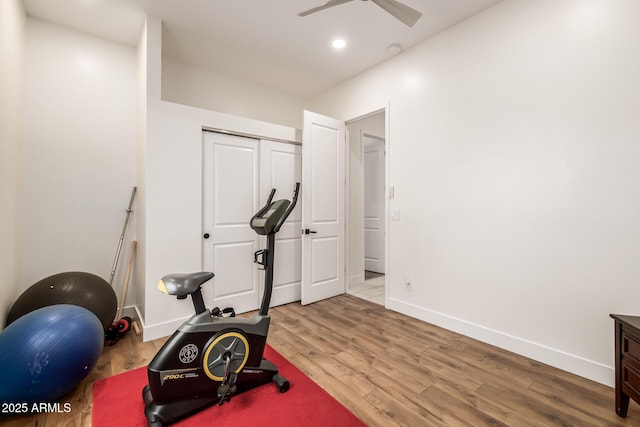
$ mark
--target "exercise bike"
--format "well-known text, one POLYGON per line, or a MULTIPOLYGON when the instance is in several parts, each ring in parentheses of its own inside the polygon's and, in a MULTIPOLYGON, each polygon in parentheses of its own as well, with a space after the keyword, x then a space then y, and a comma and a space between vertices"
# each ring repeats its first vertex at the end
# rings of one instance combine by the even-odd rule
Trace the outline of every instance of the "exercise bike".
POLYGON ((254 252, 254 261, 265 269, 264 293, 258 313, 249 318, 235 318, 233 313, 224 315, 231 310, 214 309, 210 312, 205 306, 201 290, 202 285, 215 276, 210 271, 187 274, 171 274, 163 277, 158 284, 159 291, 182 299, 191 297, 196 313, 177 330, 162 347, 148 366, 148 382, 142 393, 145 404, 145 413, 149 426, 162 426, 180 419, 214 404, 222 405, 234 395, 270 382, 274 383, 280 392, 285 393, 290 387, 289 381, 279 374, 276 366, 263 357, 270 321, 268 311, 272 294, 275 247, 275 236, 296 205, 300 184, 296 183, 292 199, 272 201, 276 190, 272 189, 267 202, 250 220, 250 226, 258 235, 267 235, 267 248, 254 252))

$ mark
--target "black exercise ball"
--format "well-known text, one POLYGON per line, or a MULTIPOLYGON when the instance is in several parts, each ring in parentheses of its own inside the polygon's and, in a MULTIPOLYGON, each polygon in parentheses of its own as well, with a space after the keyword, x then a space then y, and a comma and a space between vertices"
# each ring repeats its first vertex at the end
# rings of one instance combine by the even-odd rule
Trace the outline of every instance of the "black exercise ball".
POLYGON ((90 273, 82 272, 66 272, 53 275, 39 281, 30 287, 18 297, 10 309, 7 320, 7 325, 24 315, 40 308, 57 304, 69 304, 84 307, 96 315, 102 324, 104 331, 112 325, 117 309, 117 297, 109 283, 100 277, 90 273))

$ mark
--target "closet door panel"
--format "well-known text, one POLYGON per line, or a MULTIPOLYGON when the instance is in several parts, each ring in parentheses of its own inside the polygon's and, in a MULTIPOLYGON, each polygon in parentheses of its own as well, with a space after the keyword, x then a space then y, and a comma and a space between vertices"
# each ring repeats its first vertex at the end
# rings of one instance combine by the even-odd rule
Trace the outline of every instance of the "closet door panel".
POLYGON ((258 309, 262 291, 258 272, 253 262, 253 253, 259 249, 259 238, 249 226, 249 220, 259 208, 259 140, 210 132, 203 132, 203 261, 203 271, 212 271, 215 275, 213 281, 204 285, 203 290, 207 307, 233 307, 239 313, 258 309))
MULTIPOLYGON (((300 300, 301 268, 301 205, 300 200, 291 214, 276 236, 274 271, 274 288, 270 305, 274 306, 300 300)), ((295 183, 301 181, 301 147, 297 145, 264 140, 260 141, 260 202, 265 203, 272 188, 277 190, 273 200, 284 199, 291 199, 295 183)), ((266 246, 266 239, 263 238, 262 246, 266 246)))

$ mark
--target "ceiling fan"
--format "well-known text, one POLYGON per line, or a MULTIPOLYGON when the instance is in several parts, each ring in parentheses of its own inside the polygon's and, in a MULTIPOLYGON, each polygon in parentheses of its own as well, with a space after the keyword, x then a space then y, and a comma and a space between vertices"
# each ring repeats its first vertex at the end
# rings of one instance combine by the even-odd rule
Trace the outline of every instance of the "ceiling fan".
MULTIPOLYGON (((412 27, 422 15, 422 13, 395 0, 370 0, 383 9, 408 26, 412 27)), ((354 0, 329 0, 319 6, 313 8, 302 12, 297 15, 303 17, 319 11, 353 1, 354 0)), ((361 0, 365 2, 369 0, 361 0)))

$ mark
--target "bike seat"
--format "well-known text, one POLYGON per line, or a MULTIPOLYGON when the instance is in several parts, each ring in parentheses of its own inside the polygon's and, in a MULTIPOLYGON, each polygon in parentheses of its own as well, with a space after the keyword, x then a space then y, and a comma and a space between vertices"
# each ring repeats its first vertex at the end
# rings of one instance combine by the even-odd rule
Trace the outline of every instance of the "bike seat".
POLYGON ((181 298, 184 298, 198 290, 202 284, 214 277, 214 273, 210 272, 196 272, 198 273, 176 274, 170 274, 163 277, 158 284, 158 288, 161 292, 181 298))

